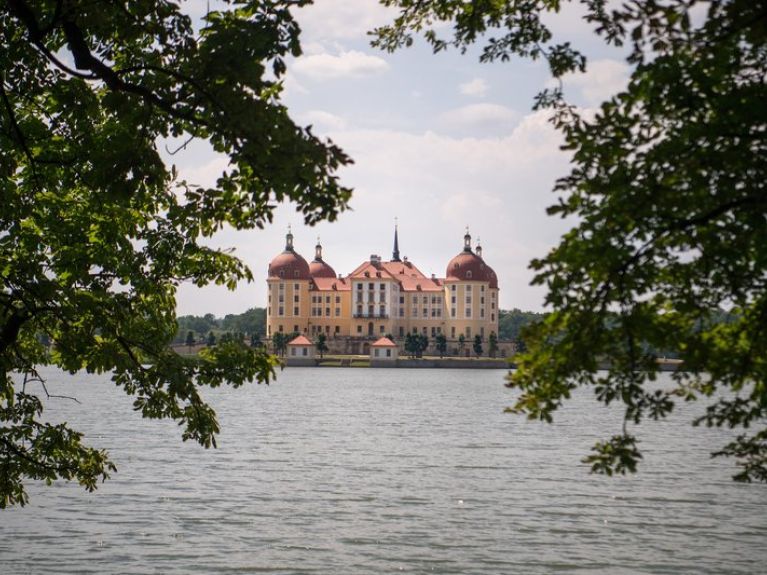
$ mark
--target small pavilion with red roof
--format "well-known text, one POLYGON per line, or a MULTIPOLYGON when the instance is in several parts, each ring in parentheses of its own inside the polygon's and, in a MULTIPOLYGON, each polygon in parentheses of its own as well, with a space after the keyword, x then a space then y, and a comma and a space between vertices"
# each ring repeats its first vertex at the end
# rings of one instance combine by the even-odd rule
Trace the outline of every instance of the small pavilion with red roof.
POLYGON ((302 335, 300 335, 287 343, 287 359, 288 365, 314 365, 315 351, 315 345, 309 339, 302 335))
POLYGON ((387 363, 396 362, 398 355, 398 346, 387 337, 382 337, 370 345, 370 353, 371 365, 378 361, 387 363))

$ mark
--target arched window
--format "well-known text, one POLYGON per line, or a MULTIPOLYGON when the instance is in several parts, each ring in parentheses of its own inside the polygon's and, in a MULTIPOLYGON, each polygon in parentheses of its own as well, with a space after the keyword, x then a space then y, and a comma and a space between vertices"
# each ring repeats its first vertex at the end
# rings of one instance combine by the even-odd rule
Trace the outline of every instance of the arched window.
POLYGON ((469 269, 466 273, 466 279, 472 279, 472 273, 469 269))

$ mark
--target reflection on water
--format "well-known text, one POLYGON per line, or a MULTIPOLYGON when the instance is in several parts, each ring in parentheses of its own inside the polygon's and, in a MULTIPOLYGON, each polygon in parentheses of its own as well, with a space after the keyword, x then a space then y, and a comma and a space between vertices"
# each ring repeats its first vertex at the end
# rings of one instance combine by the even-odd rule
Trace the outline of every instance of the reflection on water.
POLYGON ((766 486, 733 484, 731 462, 709 459, 708 453, 724 443, 723 431, 690 428, 691 405, 667 421, 639 428, 646 459, 638 476, 608 479, 589 475, 581 460, 595 440, 620 430, 620 414, 595 405, 586 394, 575 398, 550 426, 501 413, 514 394, 503 386, 502 371, 330 369, 292 369, 283 371, 274 385, 216 392, 213 397, 223 429, 217 451, 181 443, 175 423, 146 421, 130 410, 131 400, 110 384, 94 376, 72 377, 51 372, 50 391, 76 395, 82 404, 55 399, 47 414, 86 432, 90 443, 110 450, 119 472, 92 495, 64 482, 48 488, 31 485, 29 507, 0 511, 0 572, 9 574, 82 573, 473 573, 711 573, 763 573, 767 530, 766 486))

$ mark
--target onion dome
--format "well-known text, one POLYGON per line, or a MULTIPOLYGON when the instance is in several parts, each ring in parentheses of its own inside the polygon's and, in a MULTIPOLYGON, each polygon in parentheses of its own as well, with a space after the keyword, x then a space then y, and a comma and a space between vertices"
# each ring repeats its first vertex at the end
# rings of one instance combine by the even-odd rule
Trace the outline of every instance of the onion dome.
POLYGON ((286 246, 284 251, 278 255, 270 262, 268 272, 268 277, 287 280, 292 279, 309 280, 311 278, 309 265, 304 258, 294 251, 293 244, 293 236, 289 228, 286 238, 286 246))
POLYGON ((467 228, 464 238, 464 250, 449 261, 446 271, 446 279, 451 280, 489 282, 489 288, 498 288, 497 277, 493 269, 485 263, 481 256, 482 251, 481 246, 477 245, 477 254, 471 249, 471 237, 467 228))
POLYGON ((315 247, 315 258, 309 265, 309 270, 312 278, 335 278, 336 274, 332 267, 322 259, 322 247, 319 238, 317 244, 315 247))

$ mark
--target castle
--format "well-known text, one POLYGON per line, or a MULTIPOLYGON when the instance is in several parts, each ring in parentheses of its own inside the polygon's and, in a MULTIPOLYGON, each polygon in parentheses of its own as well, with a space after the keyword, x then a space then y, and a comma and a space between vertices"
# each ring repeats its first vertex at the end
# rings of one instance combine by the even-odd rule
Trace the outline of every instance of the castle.
POLYGON ((406 257, 400 259, 397 230, 395 226, 393 254, 390 261, 383 261, 380 256, 373 255, 347 276, 338 275, 323 258, 322 249, 318 239, 314 259, 309 263, 294 249, 292 232, 287 232, 285 249, 270 262, 268 272, 267 336, 280 332, 297 332, 312 337, 324 332, 327 337, 366 340, 389 334, 401 339, 408 333, 424 334, 432 339, 442 333, 451 341, 462 336, 469 342, 478 334, 485 342, 491 333, 498 334, 498 281, 494 270, 482 259, 482 249, 478 242, 474 249, 467 227, 463 250, 449 261, 444 278, 427 277, 406 257))

